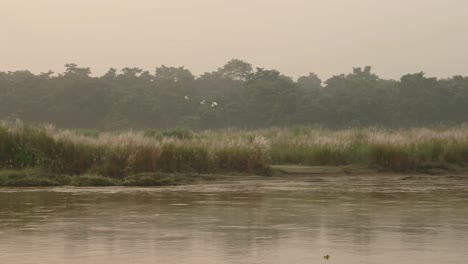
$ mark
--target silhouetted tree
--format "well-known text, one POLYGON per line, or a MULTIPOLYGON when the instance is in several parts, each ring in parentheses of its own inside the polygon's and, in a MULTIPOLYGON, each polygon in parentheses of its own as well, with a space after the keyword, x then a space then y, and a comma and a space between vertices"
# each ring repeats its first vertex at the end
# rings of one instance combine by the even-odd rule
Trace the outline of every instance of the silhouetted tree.
POLYGON ((273 126, 314 125, 336 128, 359 126, 405 127, 461 124, 468 121, 468 77, 456 76, 446 79, 429 78, 423 73, 407 74, 399 80, 387 80, 379 78, 369 66, 354 68, 351 74, 334 75, 323 83, 315 73, 299 77, 297 81, 274 70, 259 68, 253 69, 249 63, 234 58, 216 71, 204 73, 197 78, 185 67, 158 67, 154 73, 137 68, 111 69, 101 77, 92 77, 90 68, 82 67, 72 63, 66 64, 64 73, 55 74, 51 72, 35 74, 28 71, 0 72, 0 119, 10 119, 19 118, 29 123, 54 123, 61 127, 70 128, 125 129, 189 127, 199 129, 230 127, 253 128, 273 126), (216 101, 216 108, 210 105, 216 101))

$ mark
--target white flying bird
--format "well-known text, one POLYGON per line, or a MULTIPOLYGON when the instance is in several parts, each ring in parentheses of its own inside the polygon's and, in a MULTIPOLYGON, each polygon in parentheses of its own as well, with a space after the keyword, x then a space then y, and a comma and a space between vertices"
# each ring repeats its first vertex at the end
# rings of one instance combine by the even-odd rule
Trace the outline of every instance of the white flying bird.
POLYGON ((211 107, 213 108, 217 106, 218 105, 217 102, 212 102, 211 107))
POLYGON ((189 96, 187 94, 186 96, 185 94, 184 99, 189 100, 189 96))
POLYGON ((200 103, 201 105, 205 105, 206 101, 204 100, 203 99, 200 103))

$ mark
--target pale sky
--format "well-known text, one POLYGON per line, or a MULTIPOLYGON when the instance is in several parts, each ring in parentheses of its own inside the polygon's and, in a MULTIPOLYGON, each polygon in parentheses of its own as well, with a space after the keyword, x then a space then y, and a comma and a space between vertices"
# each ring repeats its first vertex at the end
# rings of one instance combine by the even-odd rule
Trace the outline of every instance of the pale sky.
POLYGON ((371 65, 379 76, 398 79, 403 74, 424 71, 430 76, 445 77, 456 75, 468 75, 468 0, 463 0, 0 0, 0 71, 28 69, 36 73, 52 70, 62 72, 64 63, 74 62, 83 67, 91 67, 95 75, 103 74, 111 67, 119 68, 136 66, 153 72, 155 67, 164 64, 168 66, 185 66, 195 74, 216 70, 231 58, 239 58, 251 63, 255 66, 278 70, 287 75, 295 77, 314 72, 324 79, 336 74, 351 72, 353 66, 371 65))

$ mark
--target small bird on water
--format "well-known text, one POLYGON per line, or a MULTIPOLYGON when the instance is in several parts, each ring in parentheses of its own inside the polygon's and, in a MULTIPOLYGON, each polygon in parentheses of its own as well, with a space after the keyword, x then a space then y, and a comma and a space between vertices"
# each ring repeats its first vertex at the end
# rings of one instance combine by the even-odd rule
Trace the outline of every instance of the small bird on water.
POLYGON ((331 259, 330 258, 330 256, 328 254, 323 257, 323 258, 327 260, 331 259))

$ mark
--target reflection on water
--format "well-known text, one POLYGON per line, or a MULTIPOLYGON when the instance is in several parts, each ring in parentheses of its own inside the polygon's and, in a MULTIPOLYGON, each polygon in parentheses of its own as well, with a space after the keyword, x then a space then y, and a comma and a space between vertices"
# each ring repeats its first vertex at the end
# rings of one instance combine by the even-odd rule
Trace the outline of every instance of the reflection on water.
POLYGON ((288 181, 278 179, 241 181, 168 188, 94 188, 0 189, 0 263, 110 263, 114 264, 125 263, 317 263, 466 263, 468 256, 468 180, 448 177, 415 178, 404 180, 398 176, 379 176, 375 177, 328 177, 321 181, 309 181, 299 178, 288 181), (328 254, 332 257, 328 261, 322 257, 328 254))

